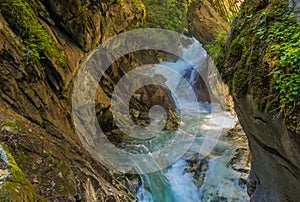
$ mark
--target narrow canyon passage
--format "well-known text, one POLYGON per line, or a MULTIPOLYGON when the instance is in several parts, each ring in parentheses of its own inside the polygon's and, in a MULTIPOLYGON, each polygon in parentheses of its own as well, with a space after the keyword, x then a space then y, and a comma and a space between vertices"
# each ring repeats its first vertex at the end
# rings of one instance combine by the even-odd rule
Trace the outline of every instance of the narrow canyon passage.
MULTIPOLYGON (((182 58, 174 62, 162 62, 155 66, 153 74, 158 74, 163 75, 166 79, 165 84, 171 91, 179 111, 174 114, 182 112, 178 130, 169 132, 168 136, 165 136, 165 131, 153 131, 155 138, 150 138, 143 140, 138 140, 132 139, 125 140, 124 148, 131 152, 140 152, 141 150, 145 153, 160 152, 166 152, 165 157, 172 159, 172 155, 180 157, 166 168, 155 172, 141 174, 142 182, 136 195, 140 202, 150 202, 154 201, 175 202, 218 201, 250 201, 246 191, 246 181, 249 171, 248 147, 246 136, 240 128, 240 133, 229 133, 230 129, 234 128, 238 119, 229 112, 224 110, 219 103, 210 103, 198 101, 192 94, 195 93, 195 89, 200 87, 196 81, 200 71, 210 65, 214 65, 200 43, 195 38, 185 40, 190 40, 190 44, 183 48, 182 58), (189 89, 187 85, 183 80, 189 83, 194 89, 189 89), (183 136, 175 136, 182 133, 186 134, 183 136), (163 149, 168 144, 168 150, 163 149), (174 77, 173 71, 177 72, 174 77)), ((135 163, 136 169, 142 173, 150 167, 154 165, 160 167, 159 162, 155 158, 146 162, 138 159, 135 163)), ((151 115, 154 122, 161 119, 161 111, 153 110, 151 115)), ((202 88, 197 91, 199 95, 207 93, 202 88)))
POLYGON ((300 65, 300 0, 95 0, 0 0, 0 201, 107 202, 219 202, 270 201, 274 202, 299 201, 300 197, 300 65))

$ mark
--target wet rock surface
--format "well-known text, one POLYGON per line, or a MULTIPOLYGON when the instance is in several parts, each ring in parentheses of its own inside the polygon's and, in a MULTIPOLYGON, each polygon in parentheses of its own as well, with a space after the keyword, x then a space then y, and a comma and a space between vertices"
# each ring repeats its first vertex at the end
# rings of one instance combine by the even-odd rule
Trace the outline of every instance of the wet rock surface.
MULTIPOLYGON (((208 158, 200 159, 198 157, 198 160, 195 156, 191 156, 193 157, 190 157, 186 160, 188 164, 188 166, 185 170, 186 172, 191 174, 192 177, 196 180, 196 184, 199 189, 202 185, 204 181, 206 171, 208 170, 208 164, 209 160, 208 158)), ((196 156, 198 156, 197 154, 196 156)))
MULTIPOLYGON (((121 78, 127 73, 124 71, 119 71, 114 81, 104 79, 100 82, 104 89, 105 93, 100 89, 98 89, 97 95, 99 103, 96 108, 97 117, 103 131, 109 140, 116 145, 123 147, 126 143, 122 140, 127 136, 124 131, 120 130, 118 125, 116 124, 115 119, 118 120, 119 124, 125 127, 129 126, 129 121, 131 121, 137 126, 144 128, 150 125, 151 121, 150 117, 151 113, 158 114, 162 114, 161 118, 164 122, 163 130, 172 131, 176 130, 180 121, 175 114, 176 108, 175 102, 170 91, 167 87, 163 87, 164 83, 166 80, 163 76, 155 74, 146 78, 142 75, 144 80, 132 79, 129 83, 129 81, 119 88, 125 90, 120 90, 121 93, 118 100, 117 104, 119 108, 115 118, 113 116, 110 102, 112 91, 119 78, 121 78), (127 97, 128 91, 126 90, 127 86, 143 86, 134 92, 131 97, 129 103, 127 103, 121 98, 127 97), (156 80, 161 82, 162 86, 154 84, 152 85, 140 85, 147 79, 152 83, 156 80), (160 106, 159 108, 155 108, 155 106, 160 106), (103 100, 107 100, 107 102, 103 102, 103 100), (154 109, 154 112, 150 111, 154 109), (125 112, 129 112, 126 115, 125 112)), ((112 78, 114 78, 112 69, 110 73, 112 78)))
MULTIPOLYGON (((239 173, 239 186, 244 189, 246 189, 248 176, 250 171, 250 151, 248 147, 246 135, 238 122, 235 127, 231 129, 226 129, 224 132, 224 136, 221 140, 225 141, 232 145, 235 150, 234 155, 228 163, 230 166, 230 168, 239 173)), ((200 158, 196 153, 195 155, 191 156, 186 159, 188 166, 185 170, 185 172, 190 173, 195 180, 195 182, 198 188, 202 186, 207 172, 209 168, 209 162, 211 158, 208 156, 204 158, 200 158)))

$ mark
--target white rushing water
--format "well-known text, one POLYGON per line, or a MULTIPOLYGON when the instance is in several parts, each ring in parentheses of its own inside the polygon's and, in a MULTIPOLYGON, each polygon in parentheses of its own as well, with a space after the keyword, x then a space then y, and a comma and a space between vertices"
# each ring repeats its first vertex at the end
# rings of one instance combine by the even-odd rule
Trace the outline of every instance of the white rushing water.
MULTIPOLYGON (((175 62, 163 62, 162 64, 178 72, 179 76, 174 76, 170 72, 163 70, 157 66, 156 73, 161 74, 167 79, 166 84, 171 91, 175 91, 184 101, 180 107, 188 112, 185 116, 185 122, 181 122, 182 130, 188 133, 195 133, 195 138, 186 155, 167 168, 161 171, 142 175, 143 183, 137 195, 139 202, 186 202, 209 201, 249 201, 245 190, 238 185, 239 174, 231 168, 229 162, 232 158, 235 151, 231 143, 219 139, 217 134, 221 133, 223 128, 230 128, 234 126, 236 120, 231 114, 218 108, 214 113, 211 113, 212 106, 210 104, 198 102, 196 104, 199 108, 197 110, 190 108, 195 106, 195 100, 189 100, 190 89, 177 88, 183 76, 190 71, 190 77, 186 79, 192 85, 197 71, 191 71, 192 65, 201 69, 203 65, 207 65, 207 54, 198 41, 194 39, 194 42, 183 50, 183 57, 191 63, 191 66, 181 59, 175 62), (195 179, 188 173, 184 170, 188 167, 186 160, 189 154, 200 154, 203 156, 208 156, 209 161, 208 166, 203 183, 202 187, 197 187, 195 179), (215 146, 212 152, 209 148, 203 148, 204 141, 211 142, 215 146)), ((184 140, 180 140, 179 144, 185 144, 184 140)))

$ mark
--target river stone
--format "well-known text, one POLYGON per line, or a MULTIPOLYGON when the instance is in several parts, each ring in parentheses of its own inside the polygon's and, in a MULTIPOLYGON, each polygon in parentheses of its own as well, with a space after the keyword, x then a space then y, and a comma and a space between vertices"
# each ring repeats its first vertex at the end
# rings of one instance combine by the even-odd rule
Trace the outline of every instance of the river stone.
POLYGON ((198 153, 187 158, 186 161, 188 163, 188 167, 185 168, 185 172, 190 173, 193 178, 194 178, 196 186, 199 188, 201 187, 204 181, 205 176, 208 169, 208 165, 209 161, 208 157, 200 159, 198 153))

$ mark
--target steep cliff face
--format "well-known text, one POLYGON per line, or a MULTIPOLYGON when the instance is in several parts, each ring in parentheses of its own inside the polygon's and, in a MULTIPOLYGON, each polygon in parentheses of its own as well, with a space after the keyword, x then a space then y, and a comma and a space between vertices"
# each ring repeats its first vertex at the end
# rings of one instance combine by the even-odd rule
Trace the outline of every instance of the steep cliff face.
POLYGON ((14 157, 17 167, 11 167, 12 163, 5 166, 11 174, 1 187, 1 197, 19 201, 26 199, 30 201, 40 201, 44 199, 52 201, 131 201, 135 198, 122 184, 115 180, 109 170, 99 163, 92 159, 82 147, 78 138, 73 129, 70 111, 70 95, 72 88, 72 83, 80 64, 88 52, 104 40, 143 22, 145 13, 143 4, 139 0, 109 1, 83 1, 72 0, 68 1, 4 0, 0 2, 0 124, 2 140, 5 150, 14 157), (29 189, 24 189, 25 184, 29 189))
POLYGON ((298 201, 300 197, 299 181, 300 175, 300 153, 299 128, 300 116, 299 103, 300 85, 299 55, 299 23, 296 19, 299 1, 278 1, 274 0, 264 1, 254 1, 246 0, 242 8, 241 14, 234 21, 225 45, 225 50, 217 62, 218 67, 224 80, 229 84, 235 103, 235 109, 242 125, 247 135, 252 156, 250 177, 248 181, 248 192, 253 201, 298 201), (297 12, 295 16, 291 11, 297 12))
POLYGON ((209 0, 204 1, 200 0, 193 0, 190 5, 188 14, 188 18, 190 22, 189 30, 201 43, 205 45, 214 40, 214 39, 217 35, 219 33, 223 31, 227 31, 229 28, 229 24, 226 20, 222 18, 215 8, 212 2, 208 1, 209 0))
POLYGON ((234 17, 239 11, 240 5, 243 0, 226 0, 222 1, 218 0, 191 0, 188 12, 189 30, 193 36, 194 36, 204 45, 206 45, 215 39, 217 35, 221 32, 227 32, 229 28, 229 25, 234 17))

